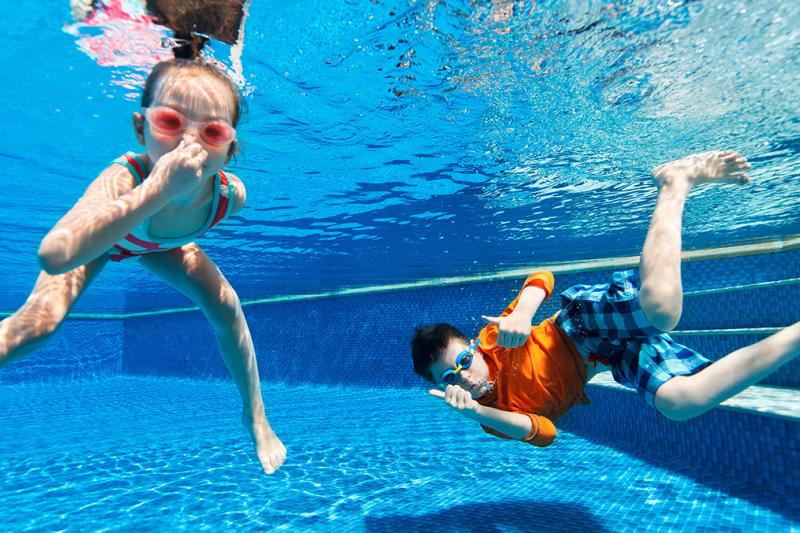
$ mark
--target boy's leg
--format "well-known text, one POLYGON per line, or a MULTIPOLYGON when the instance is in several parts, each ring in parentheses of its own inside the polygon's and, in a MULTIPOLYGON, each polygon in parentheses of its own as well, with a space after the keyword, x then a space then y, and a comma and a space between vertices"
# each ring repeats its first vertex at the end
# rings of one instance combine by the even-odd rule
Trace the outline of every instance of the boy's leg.
POLYGON ((192 243, 167 252, 144 255, 140 260, 142 264, 183 293, 199 306, 213 326, 222 356, 236 384, 243 402, 243 423, 249 432, 254 443, 258 458, 265 473, 272 473, 285 462, 285 448, 267 421, 260 386, 259 375, 253 342, 237 294, 210 258, 196 244, 192 243))
POLYGON ((748 179, 745 173, 750 166, 744 157, 733 151, 714 151, 692 155, 657 167, 652 171, 659 188, 658 199, 643 248, 639 267, 641 283, 639 297, 640 304, 645 315, 654 326, 663 331, 670 331, 679 321, 682 309, 681 262, 681 231, 683 208, 690 189, 695 185, 707 182, 747 183, 748 179))
POLYGON ((96 277, 108 262, 108 257, 104 255, 88 263, 64 274, 52 275, 42 272, 39 276, 32 292, 24 304, 13 314, 0 322, 0 367, 40 347, 48 342, 71 308, 85 289, 96 277))
POLYGON ((800 354, 800 321, 763 340, 735 351, 710 365, 696 374, 689 376, 679 376, 671 379, 658 388, 654 403, 659 412, 671 419, 685 420, 698 416, 748 387, 756 383, 796 357, 800 354))

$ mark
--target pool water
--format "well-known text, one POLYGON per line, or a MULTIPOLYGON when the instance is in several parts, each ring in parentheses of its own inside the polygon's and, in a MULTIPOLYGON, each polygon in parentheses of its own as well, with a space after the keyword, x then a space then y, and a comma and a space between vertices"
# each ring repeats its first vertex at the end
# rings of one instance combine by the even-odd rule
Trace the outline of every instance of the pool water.
MULTIPOLYGON (((248 114, 237 130, 244 150, 231 168, 247 184, 248 205, 200 241, 245 301, 479 274, 639 253, 655 201, 652 165, 696 151, 730 147, 744 153, 753 164, 752 185, 697 188, 687 205, 683 238, 686 249, 725 246, 800 234, 800 117, 796 103, 800 98, 800 2, 745 1, 597 2, 453 0, 252 1, 242 58, 248 114)), ((450 320, 474 330, 482 314, 517 293, 509 286, 468 285, 247 307, 260 363, 271 371, 264 395, 272 423, 288 448, 287 462, 273 477, 262 474, 239 418, 240 400, 231 382, 187 379, 226 375, 207 324, 198 313, 150 313, 189 305, 184 297, 135 265, 111 265, 74 308, 98 320, 70 320, 50 346, 0 373, 0 531, 65 530, 284 529, 294 531, 642 531, 800 531, 800 498, 717 473, 727 466, 772 473, 753 457, 723 453, 737 431, 701 420, 707 461, 688 466, 675 454, 633 453, 622 430, 611 448, 565 430, 547 450, 490 437, 419 388, 407 357, 407 338, 421 321, 450 320), (384 372, 385 354, 402 354, 402 363, 384 372), (331 347, 356 343, 363 349, 331 355, 331 347)), ((136 145, 130 121, 146 71, 118 49, 117 66, 101 66, 78 42, 116 29, 73 25, 67 1, 1 2, 0 69, 14 76, 0 91, 9 127, 0 130, 0 160, 8 186, 0 188, 2 286, 0 314, 13 313, 25 300, 39 271, 35 252, 44 235, 110 161, 136 145)), ((781 327, 797 321, 793 288, 781 286, 733 295, 687 312, 689 329, 781 327)), ((797 277, 797 257, 784 254, 767 266, 755 257, 698 268, 685 281, 699 290, 797 277)), ((718 351, 739 347, 743 337, 695 338, 718 351)), ((762 433, 752 447, 784 441, 761 429, 761 419, 739 418, 762 433)), ((224 62, 230 51, 217 43, 208 52, 224 62)), ((789 437, 785 455, 791 459, 800 439, 789 437)), ((797 366, 779 378, 797 384, 797 366)))
POLYGON ((562 430, 553 446, 543 449, 491 437, 419 389, 265 385, 265 396, 274 428, 287 444, 288 456, 285 466, 272 476, 262 474, 238 419, 239 399, 232 383, 128 376, 100 380, 0 385, 0 495, 0 530, 171 530, 179 527, 220 531, 234 529, 373 531, 638 531, 648 523, 648 531, 701 530, 728 531, 787 531, 800 527, 797 499, 715 476, 712 487, 669 470, 671 459, 643 461, 562 430), (746 492, 747 500, 735 496, 746 492))
MULTIPOLYGON (((800 75, 800 3, 788 0, 566 2, 558 0, 478 1, 362 0, 295 0, 291 2, 252 1, 242 56, 249 111, 237 131, 243 150, 231 169, 248 186, 246 209, 217 226, 200 242, 245 299, 487 272, 544 262, 569 261, 639 253, 656 193, 649 172, 656 164, 697 151, 731 148, 741 151, 753 164, 751 186, 711 188, 693 194, 685 213, 684 243, 687 248, 719 246, 800 233, 800 195, 796 195, 796 177, 800 169, 800 75)), ((0 0, 5 22, 0 29, 0 71, 15 74, 0 90, 0 104, 11 126, 0 131, 3 174, 23 177, 19 187, 0 187, 0 215, 14 243, 0 238, 4 275, 0 311, 12 311, 25 300, 37 273, 36 251, 43 236, 110 161, 137 146, 130 122, 146 70, 119 49, 117 67, 101 66, 78 46, 79 36, 101 31, 71 24, 67 0, 45 0, 23 3, 0 0)), ((87 312, 139 310, 183 305, 185 301, 139 269, 107 268, 77 306, 87 312)), ((227 60, 230 51, 220 44, 209 49, 217 59, 227 60)))

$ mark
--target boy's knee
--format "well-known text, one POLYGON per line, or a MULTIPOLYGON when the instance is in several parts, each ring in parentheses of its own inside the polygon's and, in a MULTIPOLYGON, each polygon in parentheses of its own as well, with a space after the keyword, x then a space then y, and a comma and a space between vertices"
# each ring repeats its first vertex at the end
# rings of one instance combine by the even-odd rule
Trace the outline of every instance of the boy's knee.
POLYGON ((665 417, 674 421, 687 421, 705 412, 707 403, 700 393, 694 390, 688 376, 675 376, 658 388, 654 400, 654 407, 665 417))
POLYGON ((666 418, 673 421, 682 422, 689 420, 695 416, 692 412, 684 408, 669 408, 657 407, 658 411, 662 415, 666 418))
POLYGON ((639 292, 639 303, 645 316, 652 325, 662 331, 667 332, 673 330, 677 325, 681 317, 682 311, 682 294, 680 289, 666 288, 657 288, 643 287, 639 292))

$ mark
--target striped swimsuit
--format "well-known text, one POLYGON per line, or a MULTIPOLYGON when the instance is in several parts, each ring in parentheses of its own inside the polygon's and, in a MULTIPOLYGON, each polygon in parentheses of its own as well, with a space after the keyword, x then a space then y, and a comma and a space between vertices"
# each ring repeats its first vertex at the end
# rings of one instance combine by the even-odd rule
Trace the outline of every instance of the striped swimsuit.
MULTIPOLYGON (((219 170, 214 176, 214 189, 212 205, 208 218, 202 227, 197 231, 185 236, 172 239, 155 239, 149 233, 150 218, 146 219, 126 236, 121 239, 108 251, 109 257, 112 261, 118 261, 151 253, 166 251, 177 248, 194 241, 220 222, 230 214, 233 208, 234 188, 223 171, 219 170)), ((137 185, 142 183, 146 178, 144 161, 131 151, 112 162, 126 167, 137 181, 137 185)))

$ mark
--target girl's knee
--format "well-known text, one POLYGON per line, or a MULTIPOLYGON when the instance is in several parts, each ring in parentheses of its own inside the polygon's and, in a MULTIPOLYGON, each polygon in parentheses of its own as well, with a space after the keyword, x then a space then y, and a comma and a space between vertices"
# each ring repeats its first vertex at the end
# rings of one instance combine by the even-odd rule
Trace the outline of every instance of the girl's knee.
POLYGON ((241 304, 234 290, 221 290, 217 298, 210 299, 204 303, 204 308, 205 314, 214 326, 218 328, 228 328, 232 327, 240 320, 242 315, 241 304))
POLYGON ((0 368, 12 360, 42 347, 48 343, 56 333, 64 318, 63 314, 55 314, 45 309, 34 309, 29 307, 22 309, 0 323, 0 368))

